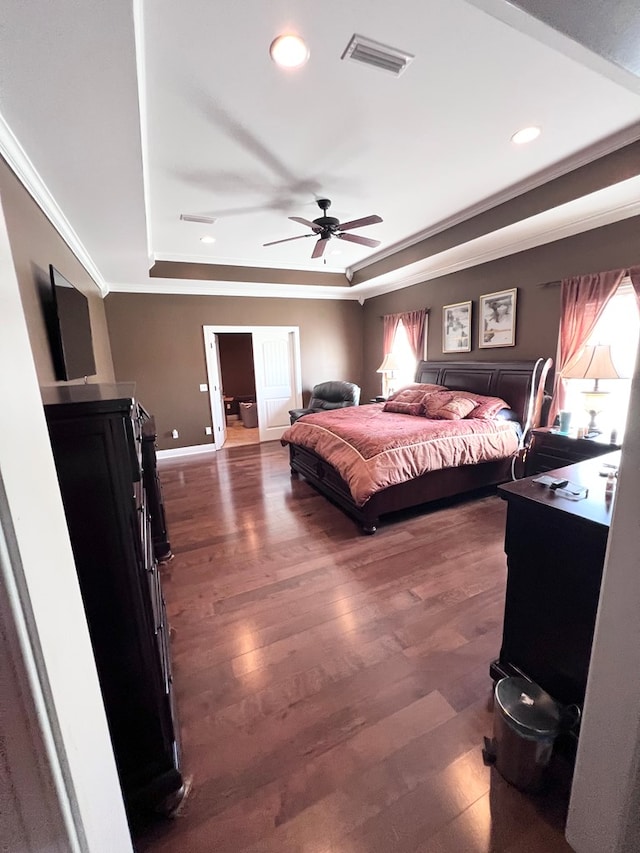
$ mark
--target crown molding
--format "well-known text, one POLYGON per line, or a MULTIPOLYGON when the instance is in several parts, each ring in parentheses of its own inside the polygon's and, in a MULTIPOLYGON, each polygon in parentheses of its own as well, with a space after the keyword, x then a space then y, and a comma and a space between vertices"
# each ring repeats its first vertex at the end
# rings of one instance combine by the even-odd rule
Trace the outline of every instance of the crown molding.
POLYGON ((623 220, 640 214, 640 200, 634 200, 596 213, 573 217, 571 222, 555 225, 528 235, 510 239, 508 230, 522 223, 517 223, 502 230, 505 237, 490 248, 482 249, 491 237, 501 231, 493 232, 424 259, 392 273, 387 273, 383 281, 371 280, 349 288, 341 288, 305 285, 281 285, 266 283, 242 283, 227 281, 212 281, 161 279, 152 279, 144 283, 111 283, 108 288, 112 292, 172 295, 198 295, 261 298, 352 300, 361 304, 369 298, 398 290, 489 262, 623 220))
POLYGON ((348 276, 386 258, 390 257, 403 250, 443 232, 544 185, 552 181, 640 140, 640 123, 636 123, 601 141, 585 148, 575 155, 559 162, 514 185, 479 202, 434 225, 372 255, 365 259, 350 266, 346 272, 348 276))
MULTIPOLYGON (((239 267, 247 267, 247 261, 239 259, 222 257, 206 257, 201 254, 154 252, 153 261, 164 261, 178 263, 185 263, 206 264, 239 267)), ((283 262, 265 263, 261 261, 260 266, 269 269, 284 269, 303 272, 318 273, 318 267, 310 264, 304 265, 283 262)), ((347 276, 347 268, 343 266, 322 265, 321 274, 334 273, 347 276)))
MULTIPOLYGON (((417 264, 424 265, 423 268, 407 274, 396 280, 377 283, 373 280, 354 287, 353 291, 366 299, 424 282, 541 246, 636 216, 640 214, 640 200, 625 203, 611 209, 577 217, 569 223, 563 223, 514 240, 501 242, 489 249, 481 250, 482 245, 490 235, 486 235, 410 265, 415 268, 417 264), (430 266, 435 261, 437 266, 430 266)), ((387 275, 395 277, 395 272, 387 275)))
POLYGON ((147 247, 147 257, 151 266, 153 262, 150 191, 148 131, 147 86, 146 66, 145 61, 146 56, 144 30, 144 13, 143 0, 133 0, 133 30, 135 47, 136 77, 141 153, 142 180, 145 216, 147 247))
POLYGON ((109 292, 173 295, 220 296, 234 297, 300 299, 345 300, 359 301, 360 295, 353 288, 333 287, 318 285, 297 285, 293 284, 281 285, 269 283, 241 283, 233 281, 210 281, 163 279, 151 279, 146 283, 109 283, 109 292))
POLYGON ((2 115, 0 113, 0 153, 39 207, 86 270, 103 297, 108 293, 108 287, 97 267, 75 231, 57 203, 25 151, 2 115))

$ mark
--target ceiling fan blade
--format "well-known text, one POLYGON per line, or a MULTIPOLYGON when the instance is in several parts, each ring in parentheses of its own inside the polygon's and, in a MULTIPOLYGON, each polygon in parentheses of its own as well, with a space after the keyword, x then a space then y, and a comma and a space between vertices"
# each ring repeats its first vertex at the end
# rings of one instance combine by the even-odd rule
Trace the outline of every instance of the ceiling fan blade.
POLYGON ((262 244, 264 246, 269 246, 277 244, 305 238, 315 236, 312 234, 303 234, 305 235, 294 236, 296 237, 287 238, 262 244))
POLYGON ((298 217, 287 217, 291 220, 311 228, 316 233, 321 230, 319 226, 315 223, 311 221, 304 218, 298 217))
POLYGON ((350 234, 344 233, 340 233, 335 235, 335 236, 347 241, 371 247, 375 247, 379 246, 381 241, 350 234))
POLYGON ((356 228, 383 222, 381 217, 377 215, 370 215, 362 218, 342 223, 337 228, 338 231, 344 231, 348 229, 356 228))
POLYGON ((311 258, 317 258, 322 256, 329 240, 329 238, 321 238, 316 242, 311 258))

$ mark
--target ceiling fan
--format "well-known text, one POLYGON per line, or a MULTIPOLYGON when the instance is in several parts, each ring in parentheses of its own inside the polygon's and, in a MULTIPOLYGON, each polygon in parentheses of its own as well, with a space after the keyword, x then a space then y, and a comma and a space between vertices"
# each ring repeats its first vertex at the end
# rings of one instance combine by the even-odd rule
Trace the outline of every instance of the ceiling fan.
POLYGON ((322 198, 316 201, 323 215, 312 221, 304 218, 292 216, 288 219, 312 228, 312 233, 270 242, 263 244, 263 246, 268 246, 314 236, 318 238, 311 256, 313 258, 318 258, 322 256, 328 242, 332 238, 338 238, 370 247, 377 247, 381 241, 346 233, 347 229, 362 227, 382 222, 382 218, 376 214, 342 223, 337 218, 325 215, 332 202, 328 199, 322 198))

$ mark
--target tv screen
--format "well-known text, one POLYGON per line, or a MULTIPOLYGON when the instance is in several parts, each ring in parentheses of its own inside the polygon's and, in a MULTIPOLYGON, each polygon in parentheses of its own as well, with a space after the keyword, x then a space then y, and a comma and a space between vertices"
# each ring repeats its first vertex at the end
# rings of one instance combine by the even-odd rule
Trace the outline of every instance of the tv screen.
POLYGON ((57 378, 61 380, 70 380, 96 374, 88 301, 84 294, 73 286, 60 272, 50 265, 50 278, 53 295, 52 347, 57 378))

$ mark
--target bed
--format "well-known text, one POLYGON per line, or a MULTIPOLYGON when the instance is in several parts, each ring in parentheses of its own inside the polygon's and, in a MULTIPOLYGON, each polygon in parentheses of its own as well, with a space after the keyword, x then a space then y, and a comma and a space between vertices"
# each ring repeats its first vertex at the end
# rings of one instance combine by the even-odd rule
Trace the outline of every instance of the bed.
MULTIPOLYGON (((319 491, 355 519, 367 534, 375 533, 382 515, 505 482, 510 479, 513 459, 517 451, 517 441, 504 444, 504 456, 487 461, 469 463, 472 453, 459 452, 447 466, 415 475, 405 474, 409 479, 382 487, 372 493, 354 488, 354 480, 350 475, 341 473, 325 456, 324 441, 317 440, 316 434, 326 433, 328 425, 325 415, 307 415, 289 428, 282 437, 282 444, 289 444, 291 476, 302 476, 319 491)), ((520 428, 532 428, 541 424, 545 384, 552 361, 540 359, 536 361, 488 362, 437 362, 421 361, 416 369, 415 382, 502 399, 510 406, 512 422, 475 430, 467 421, 466 432, 516 433, 520 428)), ((409 420, 416 422, 426 419, 384 411, 384 404, 370 404, 355 412, 351 409, 338 410, 327 417, 336 419, 336 432, 341 418, 343 438, 338 437, 352 457, 358 454, 349 444, 343 419, 351 417, 363 419, 371 433, 375 433, 375 425, 396 418, 399 432, 409 420)), ((489 443, 496 443, 497 439, 489 438, 489 443)))

